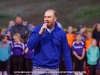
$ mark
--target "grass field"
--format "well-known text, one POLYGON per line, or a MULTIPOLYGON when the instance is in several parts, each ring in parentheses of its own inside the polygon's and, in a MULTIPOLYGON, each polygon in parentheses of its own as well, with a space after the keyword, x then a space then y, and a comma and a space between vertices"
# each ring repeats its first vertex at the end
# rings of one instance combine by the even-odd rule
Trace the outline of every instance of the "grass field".
MULTIPOLYGON (((87 31, 92 31, 92 28, 87 28, 87 31)), ((76 28, 73 29, 75 33, 77 30, 76 28)), ((66 30, 68 29, 64 28, 65 31, 68 31, 66 30)))
POLYGON ((63 26, 65 28, 69 26, 69 25, 73 25, 71 26, 76 27, 80 25, 80 24, 84 25, 88 27, 92 27, 94 23, 96 23, 100 22, 100 0, 19 0, 21 1, 15 0, 0 0, 0 28, 6 28, 8 24, 9 20, 13 20, 17 14, 21 14, 23 18, 23 20, 25 20, 29 22, 27 23, 37 22, 35 23, 39 24, 43 22, 43 18, 44 12, 48 9, 53 9, 57 12, 58 20, 63 26))
MULTIPOLYGON (((92 31, 92 28, 87 28, 87 31, 92 31)), ((6 31, 6 28, 3 28, 2 31, 6 31)), ((76 28, 73 29, 75 33, 77 30, 76 28)), ((65 29, 64 27, 64 31, 67 31, 66 27, 65 29)))

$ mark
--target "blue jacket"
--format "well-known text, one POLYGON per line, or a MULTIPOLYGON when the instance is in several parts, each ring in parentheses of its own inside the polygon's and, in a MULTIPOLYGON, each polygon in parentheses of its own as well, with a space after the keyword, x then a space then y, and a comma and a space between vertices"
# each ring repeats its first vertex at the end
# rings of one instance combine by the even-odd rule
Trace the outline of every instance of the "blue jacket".
POLYGON ((29 50, 33 50, 34 48, 33 59, 33 66, 36 66, 46 68, 50 68, 52 69, 59 68, 60 61, 60 57, 61 53, 62 53, 65 63, 65 64, 67 71, 71 71, 72 69, 72 63, 71 58, 70 51, 67 40, 66 39, 66 34, 61 28, 60 29, 56 23, 55 24, 55 28, 50 34, 46 29, 44 33, 44 34, 41 35, 40 36, 39 31, 42 26, 43 25, 40 25, 36 27, 33 29, 31 34, 30 35, 29 41, 28 42, 28 46, 29 50))
POLYGON ((0 61, 5 61, 9 59, 11 52, 11 48, 9 44, 7 43, 3 44, 0 40, 0 61))

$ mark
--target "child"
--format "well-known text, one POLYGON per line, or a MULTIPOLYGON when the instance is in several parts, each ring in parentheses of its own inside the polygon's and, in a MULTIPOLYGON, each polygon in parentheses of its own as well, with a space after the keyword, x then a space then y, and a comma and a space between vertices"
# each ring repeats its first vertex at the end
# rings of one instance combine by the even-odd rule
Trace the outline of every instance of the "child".
POLYGON ((66 35, 68 42, 68 43, 70 47, 71 49, 72 47, 72 45, 75 39, 75 34, 73 32, 73 28, 74 27, 70 26, 68 28, 68 33, 66 35))
MULTIPOLYGON (((83 61, 85 54, 85 46, 83 41, 82 40, 82 35, 79 33, 77 33, 76 37, 76 41, 73 42, 72 49, 73 53, 74 57, 73 55, 75 66, 75 71, 83 71, 83 61)), ((75 75, 84 75, 82 73, 78 74, 78 73, 75 75)))
POLYGON ((79 30, 80 31, 76 33, 81 33, 82 37, 82 41, 84 41, 86 36, 86 27, 85 26, 81 26, 79 30))
MULTIPOLYGON (((71 53, 72 61, 73 63, 73 58, 72 49, 72 45, 75 40, 75 34, 73 32, 73 28, 74 27, 70 26, 68 27, 68 31, 66 35, 70 49, 71 53)), ((73 69, 74 67, 74 62, 73 64, 73 69)))
POLYGON ((86 52, 91 44, 91 42, 93 38, 92 37, 92 33, 91 32, 87 32, 86 35, 85 43, 86 45, 86 52))
MULTIPOLYGON (((86 54, 87 52, 89 47, 90 47, 92 39, 94 39, 92 37, 92 33, 91 32, 87 32, 86 35, 85 43, 86 47, 85 51, 86 49, 86 54)), ((86 63, 87 62, 87 55, 86 57, 85 55, 85 59, 86 62, 85 62, 86 66, 86 73, 89 74, 90 72, 88 64, 86 63)))
POLYGON ((11 47, 10 46, 7 42, 7 37, 5 35, 1 35, 0 38, 1 39, 0 44, 0 75, 7 75, 7 70, 8 60, 10 56, 11 51, 10 53, 11 50, 11 47))
POLYGON ((8 41, 7 42, 11 45, 13 41, 11 37, 10 29, 7 33, 7 37, 8 41))
MULTIPOLYGON (((11 34, 9 29, 6 34, 7 36, 7 43, 11 44, 9 45, 11 46, 13 41, 11 37, 11 34)), ((12 62, 11 64, 11 56, 8 61, 8 72, 10 75, 11 68, 12 70, 11 66, 12 62)))
MULTIPOLYGON (((71 51, 73 40, 74 42, 75 36, 73 33, 73 27, 71 26, 68 27, 68 33, 67 31, 66 38, 67 38, 70 49, 72 60, 73 62, 72 50, 71 51)), ((61 54, 60 61, 61 59, 60 63, 60 67, 59 70, 62 71, 66 71, 66 69, 62 55, 61 54)), ((61 74, 59 75, 67 75, 63 73, 61 74)))
POLYGON ((87 53, 87 62, 89 65, 90 71, 90 75, 96 75, 96 67, 97 61, 99 57, 99 48, 96 46, 97 42, 94 38, 91 43, 91 45, 88 50, 87 53))
POLYGON ((32 60, 33 50, 29 50, 27 46, 27 44, 24 46, 26 47, 24 53, 26 54, 24 55, 25 61, 25 67, 26 71, 27 71, 31 72, 26 75, 31 75, 32 69, 32 60))
MULTIPOLYGON (((22 67, 23 63, 23 57, 24 49, 24 45, 21 41, 21 37, 19 33, 17 33, 13 36, 14 42, 12 45, 12 62, 13 70, 16 71, 22 71, 23 65, 22 67)), ((21 73, 17 74, 20 75, 20 74, 21 73)))

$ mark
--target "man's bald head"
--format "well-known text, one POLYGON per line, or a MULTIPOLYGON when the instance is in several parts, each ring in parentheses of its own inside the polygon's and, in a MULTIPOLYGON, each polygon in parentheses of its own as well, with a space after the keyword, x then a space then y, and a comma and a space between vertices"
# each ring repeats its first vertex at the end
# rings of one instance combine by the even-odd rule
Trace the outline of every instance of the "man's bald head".
POLYGON ((56 18, 57 16, 56 11, 52 9, 49 9, 44 13, 48 12, 52 12, 56 18))
POLYGON ((48 28, 53 28, 55 25, 56 19, 57 21, 56 12, 54 10, 50 9, 46 11, 44 15, 44 22, 47 23, 48 28))

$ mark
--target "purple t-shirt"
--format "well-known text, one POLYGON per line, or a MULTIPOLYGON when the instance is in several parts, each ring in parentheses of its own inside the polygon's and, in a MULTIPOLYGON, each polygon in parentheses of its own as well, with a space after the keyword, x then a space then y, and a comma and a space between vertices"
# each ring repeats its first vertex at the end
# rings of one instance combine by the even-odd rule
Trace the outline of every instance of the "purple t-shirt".
MULTIPOLYGON (((23 56, 28 59, 32 59, 33 51, 34 50, 28 50, 28 52, 23 56)), ((25 46, 25 50, 27 47, 27 43, 25 46)))
POLYGON ((11 45, 12 49, 11 54, 14 56, 19 56, 24 54, 24 50, 25 48, 23 43, 17 44, 19 43, 15 42, 11 45))
POLYGON ((84 42, 82 41, 79 43, 78 43, 75 41, 74 40, 72 47, 72 51, 74 51, 80 56, 82 56, 83 48, 85 48, 84 42))

